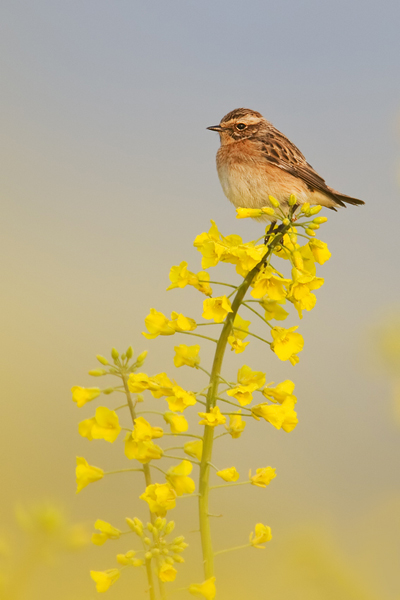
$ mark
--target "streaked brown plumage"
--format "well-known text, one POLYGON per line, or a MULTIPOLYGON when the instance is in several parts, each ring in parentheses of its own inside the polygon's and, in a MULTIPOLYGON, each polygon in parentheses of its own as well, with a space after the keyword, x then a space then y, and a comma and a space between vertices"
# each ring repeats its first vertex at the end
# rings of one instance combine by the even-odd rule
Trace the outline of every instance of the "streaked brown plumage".
POLYGON ((217 168, 220 181, 225 194, 235 207, 258 208, 271 205, 268 196, 273 196, 280 202, 283 209, 288 209, 289 194, 295 194, 299 205, 308 202, 312 204, 319 204, 335 210, 337 206, 346 206, 346 204, 363 205, 363 201, 345 195, 328 186, 325 182, 311 166, 297 147, 258 112, 243 108, 238 108, 225 115, 218 126, 214 126, 207 128, 220 133, 221 146, 217 153, 217 168))

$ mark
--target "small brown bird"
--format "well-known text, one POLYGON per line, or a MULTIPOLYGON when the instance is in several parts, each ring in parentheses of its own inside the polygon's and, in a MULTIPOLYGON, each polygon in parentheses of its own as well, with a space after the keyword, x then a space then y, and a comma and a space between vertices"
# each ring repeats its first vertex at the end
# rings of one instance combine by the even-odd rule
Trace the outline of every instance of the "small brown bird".
MULTIPOLYGON (((309 203, 313 205, 321 205, 334 210, 339 206, 346 206, 346 204, 363 205, 363 201, 340 193, 327 185, 324 180, 311 166, 297 147, 258 112, 243 107, 232 111, 223 117, 219 125, 207 128, 219 132, 221 145, 217 153, 217 169, 221 185, 225 194, 235 207, 258 208, 271 205, 269 195, 275 197, 281 204, 282 209, 286 214, 289 209, 288 201, 291 194, 296 196, 298 204, 309 203)), ((265 217, 273 221, 273 217, 265 217)))

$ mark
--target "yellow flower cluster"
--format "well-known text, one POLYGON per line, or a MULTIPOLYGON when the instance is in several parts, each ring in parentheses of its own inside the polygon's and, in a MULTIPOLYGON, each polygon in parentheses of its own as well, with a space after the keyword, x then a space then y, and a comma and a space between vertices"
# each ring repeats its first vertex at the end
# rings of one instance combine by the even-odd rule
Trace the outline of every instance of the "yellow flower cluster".
MULTIPOLYGON (((151 516, 146 526, 137 517, 126 519, 130 531, 125 532, 100 519, 96 520, 92 542, 99 546, 110 540, 118 540, 123 534, 132 533, 141 539, 141 550, 130 550, 116 557, 119 568, 90 572, 99 592, 105 592, 116 582, 125 567, 146 567, 151 600, 158 598, 152 582, 154 573, 159 580, 160 596, 165 597, 164 586, 177 578, 177 564, 184 562, 181 554, 187 545, 182 536, 167 540, 174 527, 173 520, 168 523, 165 516, 179 504, 182 496, 199 495, 200 525, 206 580, 187 587, 190 594, 213 600, 216 594, 212 565, 213 555, 209 541, 210 492, 217 488, 246 484, 265 489, 276 476, 276 469, 270 466, 260 467, 244 481, 234 465, 219 469, 212 454, 214 437, 239 439, 248 423, 263 419, 279 430, 290 432, 297 426, 295 386, 291 380, 266 384, 266 374, 245 364, 238 369, 236 382, 227 381, 221 374, 225 350, 228 346, 236 355, 244 352, 251 337, 266 344, 281 361, 297 364, 305 343, 296 326, 281 327, 280 322, 288 318, 291 304, 300 317, 315 307, 316 297, 313 292, 323 286, 324 280, 316 275, 316 264, 323 264, 331 257, 327 245, 315 238, 315 232, 326 219, 317 215, 320 208, 307 205, 297 208, 296 199, 291 196, 289 214, 283 214, 278 201, 270 196, 272 206, 259 209, 238 209, 238 218, 271 216, 282 224, 275 230, 268 230, 264 244, 254 240, 245 244, 239 235, 223 236, 213 221, 209 231, 196 237, 194 245, 202 255, 202 269, 210 269, 220 262, 233 264, 243 281, 238 285, 213 281, 205 270, 193 274, 185 261, 171 268, 169 290, 191 286, 205 295, 200 312, 204 321, 200 322, 174 311, 170 318, 152 308, 145 319, 146 331, 142 334, 149 340, 162 336, 185 334, 217 343, 212 366, 204 368, 200 360, 200 344, 174 346, 173 364, 176 368, 189 367, 205 373, 209 378, 202 390, 194 392, 183 388, 164 372, 151 376, 141 370, 147 353, 143 353, 133 362, 131 346, 122 356, 114 347, 111 353, 113 365, 103 356, 97 356, 102 368, 90 371, 91 376, 100 377, 109 374, 119 378, 119 385, 105 389, 73 386, 72 399, 79 408, 103 394, 125 393, 126 403, 114 410, 99 405, 94 416, 79 422, 79 434, 90 441, 100 439, 114 443, 123 429, 127 431, 124 442, 125 458, 139 462, 139 468, 127 468, 106 472, 78 456, 76 474, 78 492, 89 484, 120 471, 138 471, 145 480, 139 497, 151 516), (202 405, 198 425, 203 426, 202 433, 190 433, 190 419, 183 415, 188 407, 202 405), (238 313, 256 314, 269 336, 250 330, 251 322, 238 313), (214 295, 209 283, 231 287, 229 295, 214 295), (200 326, 210 326, 219 332, 219 339, 199 334, 200 326), (284 259, 291 272, 282 274, 272 264, 278 257, 284 259), (298 242, 298 228, 304 229, 307 241, 302 247, 298 242), (165 445, 165 436, 175 436, 173 446, 165 445), (210 473, 219 478, 219 485, 210 485, 210 473), (140 409, 146 397, 151 401, 150 409, 140 409), (198 494, 193 472, 199 467, 198 494), (122 419, 126 414, 132 420, 129 429, 122 419), (165 459, 176 461, 162 469, 165 459), (263 401, 253 402, 258 393, 263 401)), ((257 522, 246 546, 261 548, 272 538, 270 527, 257 522)))
POLYGON ((194 245, 202 255, 202 267, 205 269, 215 266, 220 262, 232 263, 236 266, 236 270, 239 275, 246 276, 262 259, 267 251, 266 245, 257 245, 253 242, 243 243, 242 238, 237 235, 231 235, 224 237, 219 231, 214 221, 211 221, 212 225, 208 233, 203 233, 197 236, 194 242, 194 245))

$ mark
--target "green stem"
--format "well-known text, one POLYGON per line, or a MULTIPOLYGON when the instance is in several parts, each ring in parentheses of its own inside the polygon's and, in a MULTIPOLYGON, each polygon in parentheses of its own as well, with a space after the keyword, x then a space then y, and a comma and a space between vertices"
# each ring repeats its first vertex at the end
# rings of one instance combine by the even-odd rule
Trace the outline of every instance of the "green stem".
MULTIPOLYGON (((207 412, 216 405, 221 369, 228 338, 233 328, 233 323, 239 308, 254 278, 261 268, 268 260, 272 254, 276 245, 280 242, 283 236, 291 225, 285 227, 281 233, 275 236, 262 260, 248 274, 238 288, 231 306, 232 310, 226 317, 217 345, 211 372, 210 385, 207 396, 207 412)), ((214 435, 214 427, 204 426, 203 447, 199 479, 199 517, 204 569, 205 578, 207 579, 213 576, 214 572, 212 540, 209 516, 209 477, 214 435)))
POLYGON ((238 550, 250 547, 252 545, 248 543, 248 544, 243 545, 230 548, 218 551, 214 553, 214 557, 215 556, 229 552, 238 550))
POLYGON ((209 340, 210 341, 217 343, 217 340, 213 338, 199 334, 194 333, 186 331, 179 331, 176 333, 179 333, 193 336, 209 340))
MULTIPOLYGON (((136 418, 135 406, 128 386, 128 378, 125 372, 121 372, 121 374, 128 403, 133 425, 136 418)), ((153 578, 151 559, 146 561, 146 571, 148 580, 150 600, 156 600, 156 596, 153 578)), ((143 469, 146 485, 146 487, 152 484, 151 474, 149 464, 144 464, 143 469)), ((166 598, 163 583, 159 580, 159 586, 161 598, 164 600, 166 598)), ((150 522, 154 525, 156 518, 155 514, 150 511, 150 522)), ((159 567, 159 560, 156 558, 157 567, 159 567)))
POLYGON ((249 484, 252 482, 249 480, 242 482, 235 482, 223 484, 212 486, 210 486, 209 490, 214 489, 222 488, 242 485, 249 484))

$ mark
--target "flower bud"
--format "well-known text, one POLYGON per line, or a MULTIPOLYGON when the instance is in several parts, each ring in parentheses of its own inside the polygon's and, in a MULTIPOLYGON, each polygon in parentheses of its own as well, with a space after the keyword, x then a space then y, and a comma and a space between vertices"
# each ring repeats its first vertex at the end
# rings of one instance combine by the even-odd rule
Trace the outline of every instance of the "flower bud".
POLYGON ((167 535, 173 531, 175 527, 175 522, 173 521, 169 521, 165 528, 165 534, 167 535))
POLYGON ((296 196, 293 194, 291 194, 289 200, 289 206, 293 206, 295 205, 297 200, 296 201, 296 196))
POLYGON ((181 545, 171 545, 170 550, 175 553, 180 553, 184 551, 184 548, 181 547, 181 545))
POLYGON ((111 355, 114 361, 116 361, 119 357, 119 353, 113 346, 111 353, 111 355))
POLYGON ((309 213, 310 217, 312 215, 318 214, 321 211, 322 207, 321 205, 317 205, 310 208, 309 213))
POLYGON ((161 517, 157 517, 154 523, 154 525, 159 531, 162 527, 162 519, 161 517))
POLYGON ((308 228, 314 230, 318 230, 320 227, 320 225, 313 222, 309 224, 308 228))
POLYGON ((133 354, 133 348, 131 346, 127 349, 126 353, 126 357, 129 361, 132 358, 133 354))
POLYGON ((144 400, 144 396, 141 394, 137 394, 136 398, 136 402, 143 402, 144 400))
POLYGON ((152 551, 153 556, 158 556, 160 553, 161 552, 159 548, 154 548, 152 551))
POLYGON ((270 216, 276 215, 275 214, 275 212, 273 208, 269 207, 262 207, 261 210, 261 212, 270 216))
POLYGON ((103 394, 108 395, 114 392, 114 388, 112 387, 108 387, 110 388, 103 389, 102 392, 103 394))
POLYGON ((137 358, 136 363, 139 367, 140 366, 143 364, 148 353, 148 351, 143 351, 137 358))
POLYGON ((185 541, 183 540, 185 539, 184 536, 179 536, 175 538, 172 543, 176 545, 178 545, 185 541))
POLYGON ((126 521, 131 530, 135 532, 138 536, 142 537, 143 533, 143 525, 141 521, 139 519, 135 517, 134 519, 126 518, 126 521))
POLYGON ((152 533, 154 529, 153 525, 151 524, 153 523, 148 522, 146 526, 149 532, 152 533))
POLYGON ((319 224, 325 223, 328 219, 327 217, 317 217, 313 219, 313 221, 314 223, 319 224))
POLYGON ((146 552, 145 555, 145 559, 148 561, 152 559, 152 553, 150 552, 146 552))
POLYGON ((89 371, 88 374, 95 377, 99 377, 107 374, 107 371, 103 369, 95 369, 89 371))
POLYGON ((126 355, 124 352, 121 356, 121 359, 124 361, 126 359, 126 355))
POLYGON ((169 553, 169 549, 167 548, 163 548, 161 551, 163 555, 168 555, 169 553))
POLYGON ((104 357, 100 355, 96 355, 97 360, 102 364, 106 366, 107 365, 109 364, 108 360, 104 357))
POLYGON ((142 539, 144 540, 143 541, 146 545, 150 546, 152 542, 151 542, 150 538, 146 537, 142 539))
POLYGON ((279 201, 274 197, 270 195, 268 196, 270 203, 271 203, 273 207, 278 208, 280 205, 279 201))
POLYGON ((174 561, 172 557, 166 557, 165 560, 166 563, 172 565, 173 565, 174 561))
POLYGON ((184 558, 179 555, 175 554, 176 555, 172 555, 174 556, 172 557, 175 562, 179 563, 183 563, 185 562, 184 558))
POLYGON ((307 202, 303 204, 301 208, 301 212, 307 215, 310 208, 310 204, 307 202))
POLYGON ((136 567, 141 567, 144 563, 145 562, 141 559, 134 559, 133 562, 133 566, 136 567))
POLYGON ((285 225, 286 226, 290 224, 290 222, 288 218, 284 218, 282 222, 284 226, 285 225))
POLYGON ((307 234, 313 237, 316 235, 314 231, 311 229, 307 228, 305 231, 307 234))

